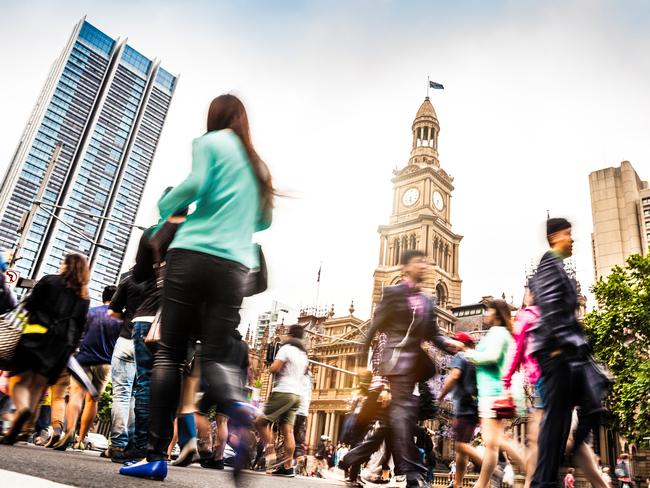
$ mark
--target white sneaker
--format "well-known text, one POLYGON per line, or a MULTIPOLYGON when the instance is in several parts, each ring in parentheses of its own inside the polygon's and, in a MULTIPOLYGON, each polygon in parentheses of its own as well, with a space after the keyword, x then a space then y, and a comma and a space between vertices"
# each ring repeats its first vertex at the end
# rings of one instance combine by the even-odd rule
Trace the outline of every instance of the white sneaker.
POLYGON ((34 442, 33 443, 38 446, 43 446, 47 444, 51 438, 53 434, 53 429, 50 425, 48 428, 41 431, 38 436, 34 438, 34 442))

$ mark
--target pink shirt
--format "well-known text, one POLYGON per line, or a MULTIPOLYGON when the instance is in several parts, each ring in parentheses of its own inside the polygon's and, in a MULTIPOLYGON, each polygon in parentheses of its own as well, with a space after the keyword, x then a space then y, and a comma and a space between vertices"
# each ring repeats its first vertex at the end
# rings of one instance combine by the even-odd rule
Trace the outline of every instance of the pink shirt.
POLYGON ((533 324, 539 319, 540 313, 539 307, 533 306, 521 309, 516 316, 514 326, 513 326, 516 344, 515 352, 507 372, 503 377, 503 383, 505 388, 510 388, 512 377, 523 363, 526 379, 529 384, 534 385, 542 374, 536 359, 527 353, 528 347, 529 336, 528 332, 533 324))
MULTIPOLYGON (((424 298, 422 294, 418 288, 416 293, 409 295, 407 299, 410 307, 415 313, 419 314, 423 312, 424 298)), ((412 289, 416 289, 416 284, 406 278, 403 282, 405 284, 412 289)))
POLYGON ((574 488, 575 478, 571 473, 567 473, 564 479, 564 487, 567 488, 574 488))

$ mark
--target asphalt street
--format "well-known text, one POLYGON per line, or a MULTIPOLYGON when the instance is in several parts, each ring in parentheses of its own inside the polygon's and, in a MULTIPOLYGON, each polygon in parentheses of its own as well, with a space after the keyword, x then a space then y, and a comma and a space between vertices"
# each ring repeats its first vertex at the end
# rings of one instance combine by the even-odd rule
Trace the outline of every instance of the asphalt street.
MULTIPOLYGON (((13 447, 0 445, 0 469, 29 475, 45 480, 50 480, 67 485, 88 488, 99 488, 118 487, 123 488, 138 487, 183 488, 190 487, 197 488, 234 487, 232 480, 232 472, 228 469, 221 471, 204 469, 196 465, 186 468, 170 467, 168 476, 163 483, 118 475, 120 465, 99 457, 98 452, 89 452, 73 451, 61 452, 30 445, 20 444, 13 447)), ((298 477, 289 479, 272 477, 263 473, 246 472, 242 478, 241 488, 287 488, 324 487, 340 486, 344 483, 332 480, 298 477)), ((40 485, 37 480, 33 485, 29 480, 18 483, 3 481, 0 474, 0 488, 29 488, 40 485)))

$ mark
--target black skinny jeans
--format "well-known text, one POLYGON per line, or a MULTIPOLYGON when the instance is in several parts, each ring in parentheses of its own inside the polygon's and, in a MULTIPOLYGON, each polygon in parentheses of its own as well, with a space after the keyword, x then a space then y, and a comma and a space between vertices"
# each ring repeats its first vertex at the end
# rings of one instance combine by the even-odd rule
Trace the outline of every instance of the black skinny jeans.
POLYGON ((559 486, 558 475, 571 425, 572 410, 574 402, 572 396, 572 370, 563 353, 553 358, 544 352, 536 356, 541 369, 544 391, 544 398, 545 408, 538 435, 538 460, 531 484, 531 488, 554 488, 559 486))
MULTIPOLYGON (((151 380, 150 427, 147 459, 151 461, 167 459, 166 453, 173 434, 173 422, 178 406, 181 390, 183 371, 190 337, 200 339, 202 373, 209 385, 217 385, 222 378, 210 378, 219 369, 214 366, 224 354, 234 329, 238 327, 240 320, 239 312, 244 294, 244 286, 248 269, 238 263, 199 252, 172 248, 168 253, 164 286, 161 337, 155 356, 151 380)), ((229 401, 211 388, 208 394, 216 401, 229 401)))

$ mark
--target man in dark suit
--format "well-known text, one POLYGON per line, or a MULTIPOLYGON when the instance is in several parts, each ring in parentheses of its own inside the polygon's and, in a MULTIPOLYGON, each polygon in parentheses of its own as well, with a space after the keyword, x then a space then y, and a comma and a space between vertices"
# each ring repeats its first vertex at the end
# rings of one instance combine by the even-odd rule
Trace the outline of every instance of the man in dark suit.
POLYGON ((462 344, 443 335, 437 325, 437 314, 432 299, 419 290, 428 268, 423 251, 409 250, 404 253, 401 258, 404 280, 398 285, 384 288, 382 299, 376 310, 366 340, 367 351, 376 333, 383 331, 386 335, 386 342, 378 372, 387 378, 390 386, 389 425, 389 441, 395 464, 397 474, 406 476, 408 488, 425 486, 424 478, 426 469, 421 460, 414 442, 419 406, 418 397, 413 394, 417 382, 426 380, 435 374, 435 366, 421 348, 421 343, 426 340, 430 340, 439 348, 452 354, 461 349, 462 344))
POLYGON ((573 242, 570 223, 564 218, 552 218, 547 221, 547 239, 551 248, 544 255, 531 282, 531 288, 541 312, 540 319, 531 329, 531 352, 539 362, 542 375, 544 411, 538 438, 538 460, 531 488, 548 488, 558 486, 558 475, 569 432, 573 405, 581 401, 575 397, 574 389, 578 363, 587 355, 588 345, 582 329, 576 318, 577 294, 575 285, 564 269, 563 260, 572 255, 573 242))

